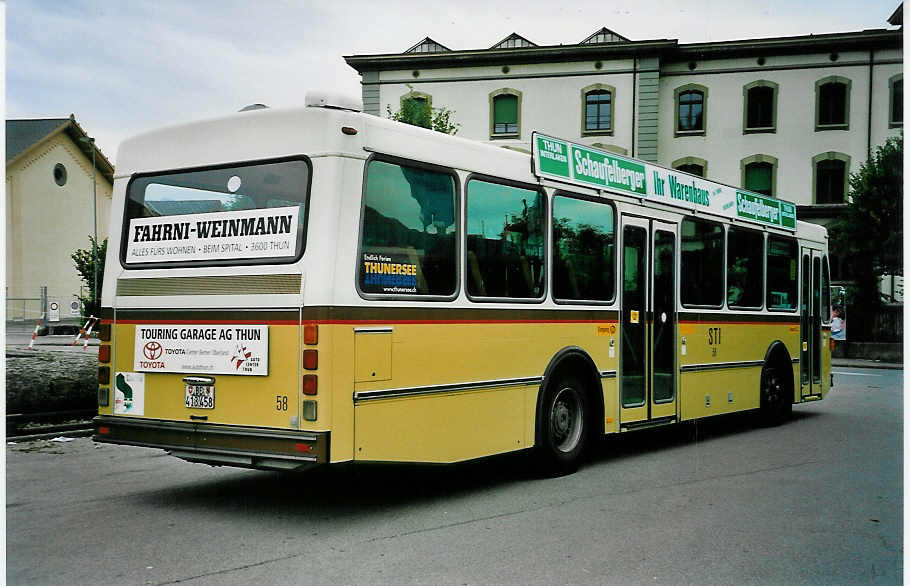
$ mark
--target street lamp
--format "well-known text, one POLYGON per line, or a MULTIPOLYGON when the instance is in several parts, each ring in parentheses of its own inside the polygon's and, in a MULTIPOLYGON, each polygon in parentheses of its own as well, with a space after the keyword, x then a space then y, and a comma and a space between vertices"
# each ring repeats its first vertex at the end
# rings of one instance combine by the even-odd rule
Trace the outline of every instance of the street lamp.
POLYGON ((97 246, 97 205, 96 182, 95 149, 94 138, 86 136, 79 138, 80 142, 86 143, 91 147, 92 161, 93 203, 93 248, 92 252, 93 264, 93 304, 96 309, 98 308, 98 269, 97 246))

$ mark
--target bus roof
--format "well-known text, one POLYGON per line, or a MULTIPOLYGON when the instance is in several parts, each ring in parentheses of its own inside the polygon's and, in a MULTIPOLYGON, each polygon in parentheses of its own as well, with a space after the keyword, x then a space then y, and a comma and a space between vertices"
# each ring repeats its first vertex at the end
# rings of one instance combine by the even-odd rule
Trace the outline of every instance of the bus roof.
POLYGON ((820 241, 826 240, 826 230, 822 226, 797 221, 794 204, 649 163, 539 133, 532 133, 532 154, 506 149, 496 145, 448 135, 364 113, 323 107, 299 107, 295 108, 269 108, 233 113, 225 116, 160 128, 125 140, 118 149, 116 177, 121 178, 137 174, 275 158, 305 154, 309 156, 344 153, 365 157, 365 152, 379 152, 476 173, 506 178, 527 183, 539 183, 545 180, 568 184, 603 195, 618 194, 637 198, 644 204, 651 202, 678 207, 693 213, 702 212, 792 232, 798 230, 801 236, 820 241), (360 137, 356 141, 341 132, 329 132, 344 126, 356 128, 360 137))

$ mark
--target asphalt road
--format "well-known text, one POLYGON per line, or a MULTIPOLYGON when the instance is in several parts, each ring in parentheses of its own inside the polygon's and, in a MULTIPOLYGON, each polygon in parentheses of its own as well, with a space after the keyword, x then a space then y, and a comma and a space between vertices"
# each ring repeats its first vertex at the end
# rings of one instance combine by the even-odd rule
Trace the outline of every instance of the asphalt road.
POLYGON ((448 467, 408 466, 351 467, 297 476, 189 464, 150 449, 97 445, 84 437, 64 444, 41 441, 7 446, 7 577, 10 584, 311 584, 340 583, 841 584, 899 583, 902 579, 902 370, 836 369, 836 387, 824 402, 795 407, 793 420, 777 428, 758 428, 750 415, 701 422, 696 428, 637 432, 610 441, 576 475, 541 480, 524 473, 525 459, 513 456, 448 467))

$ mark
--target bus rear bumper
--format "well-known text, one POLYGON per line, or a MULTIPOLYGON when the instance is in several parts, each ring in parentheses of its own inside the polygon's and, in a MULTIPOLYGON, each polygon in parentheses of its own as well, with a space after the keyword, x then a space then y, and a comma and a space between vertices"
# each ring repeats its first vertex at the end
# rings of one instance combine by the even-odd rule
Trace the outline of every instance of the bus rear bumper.
POLYGON ((95 430, 93 440, 97 442, 156 448, 162 449, 184 460, 209 464, 282 471, 301 470, 328 462, 328 432, 301 432, 268 428, 172 421, 101 415, 93 419, 95 430))

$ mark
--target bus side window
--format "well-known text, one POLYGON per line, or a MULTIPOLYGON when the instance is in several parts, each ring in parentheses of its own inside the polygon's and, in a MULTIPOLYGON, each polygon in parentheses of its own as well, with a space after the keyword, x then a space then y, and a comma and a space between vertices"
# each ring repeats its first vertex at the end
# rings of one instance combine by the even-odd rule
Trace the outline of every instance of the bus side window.
POLYGON ((467 291, 470 295, 478 297, 536 299, 543 297, 545 278, 544 247, 544 231, 545 221, 543 196, 539 191, 476 180, 467 182, 467 251, 471 264, 476 257, 476 271, 473 266, 468 267, 467 291))
POLYGON ((555 299, 564 300, 609 301, 614 298, 615 276, 615 216, 612 206, 605 203, 595 202, 559 195, 553 198, 553 295, 555 299))
POLYGON ((724 250, 724 238, 723 227, 718 223, 687 218, 681 222, 681 302, 687 306, 705 306, 718 307, 723 304, 724 294, 723 286, 724 274, 723 266, 724 250))
POLYGON ((821 293, 821 299, 820 312, 821 318, 824 323, 830 323, 833 318, 831 304, 831 287, 828 255, 823 258, 822 272, 821 293))
POLYGON ((363 293, 403 296, 429 295, 436 296, 453 296, 456 291, 456 241, 455 184, 453 176, 447 173, 375 160, 369 163, 367 171, 358 273, 359 288, 363 293))
POLYGON ((763 235, 759 232, 730 227, 728 231, 727 262, 727 302, 729 307, 760 309, 762 305, 763 291, 763 276, 764 248, 763 235))
POLYGON ((797 308, 798 289, 797 284, 798 251, 796 241, 779 237, 769 236, 768 241, 766 262, 767 266, 766 300, 768 309, 791 311, 797 308))

